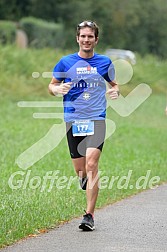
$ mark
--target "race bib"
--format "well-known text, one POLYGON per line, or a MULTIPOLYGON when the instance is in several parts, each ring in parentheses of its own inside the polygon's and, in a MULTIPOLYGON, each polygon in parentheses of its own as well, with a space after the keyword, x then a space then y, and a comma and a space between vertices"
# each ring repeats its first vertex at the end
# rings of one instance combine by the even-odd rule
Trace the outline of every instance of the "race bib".
POLYGON ((94 121, 88 120, 77 120, 73 123, 72 124, 72 130, 73 136, 82 136, 93 135, 94 133, 94 121))

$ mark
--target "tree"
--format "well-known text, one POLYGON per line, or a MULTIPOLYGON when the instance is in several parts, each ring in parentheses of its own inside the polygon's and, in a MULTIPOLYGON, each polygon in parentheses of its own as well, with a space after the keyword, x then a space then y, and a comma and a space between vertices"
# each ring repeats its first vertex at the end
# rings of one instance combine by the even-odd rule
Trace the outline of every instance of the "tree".
POLYGON ((4 0, 0 0, 0 19, 3 20, 19 21, 20 18, 24 16, 28 15, 29 11, 30 4, 30 0, 23 0, 25 1, 19 0, 10 0, 10 7, 9 9, 9 5, 8 1, 4 0))
POLYGON ((147 1, 143 0, 84 0, 86 1, 78 0, 46 0, 23 0, 10 0, 10 9, 7 0, 0 0, 0 19, 19 21, 22 17, 31 16, 49 21, 63 24, 64 30, 63 29, 64 34, 65 48, 74 49, 77 45, 75 38, 76 24, 87 19, 96 21, 100 28, 100 38, 98 47, 103 50, 108 47, 128 49, 138 52, 142 54, 151 53, 159 55, 162 57, 167 57, 167 14, 167 0, 151 0, 147 1))

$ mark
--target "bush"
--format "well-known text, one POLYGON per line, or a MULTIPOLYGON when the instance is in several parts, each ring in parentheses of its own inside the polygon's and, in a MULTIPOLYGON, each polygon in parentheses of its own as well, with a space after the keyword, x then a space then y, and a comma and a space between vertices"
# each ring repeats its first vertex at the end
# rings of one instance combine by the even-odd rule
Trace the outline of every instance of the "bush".
POLYGON ((10 21, 0 21, 0 44, 10 44, 15 43, 16 37, 16 24, 14 22, 10 21))
POLYGON ((28 37, 29 45, 30 47, 41 48, 47 47, 51 47, 53 48, 62 46, 63 42, 63 26, 60 24, 53 23, 49 22, 39 19, 32 17, 25 17, 20 20, 20 25, 21 29, 25 31, 28 37))

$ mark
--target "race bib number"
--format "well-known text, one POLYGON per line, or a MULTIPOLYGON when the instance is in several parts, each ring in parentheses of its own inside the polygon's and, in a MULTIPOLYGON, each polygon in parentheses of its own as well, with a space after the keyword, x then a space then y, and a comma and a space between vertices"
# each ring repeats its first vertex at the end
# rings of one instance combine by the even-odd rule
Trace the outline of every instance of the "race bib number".
POLYGON ((77 120, 73 123, 72 124, 72 130, 73 136, 82 136, 93 135, 94 133, 94 121, 86 120, 77 120))

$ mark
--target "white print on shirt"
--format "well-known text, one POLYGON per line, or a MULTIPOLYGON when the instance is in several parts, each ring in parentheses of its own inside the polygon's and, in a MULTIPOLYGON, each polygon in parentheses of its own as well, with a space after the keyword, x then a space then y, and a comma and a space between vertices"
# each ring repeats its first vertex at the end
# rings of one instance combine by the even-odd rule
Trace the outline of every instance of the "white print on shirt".
POLYGON ((82 67, 77 67, 76 69, 76 73, 79 74, 97 74, 97 67, 92 67, 89 65, 90 66, 82 67))

